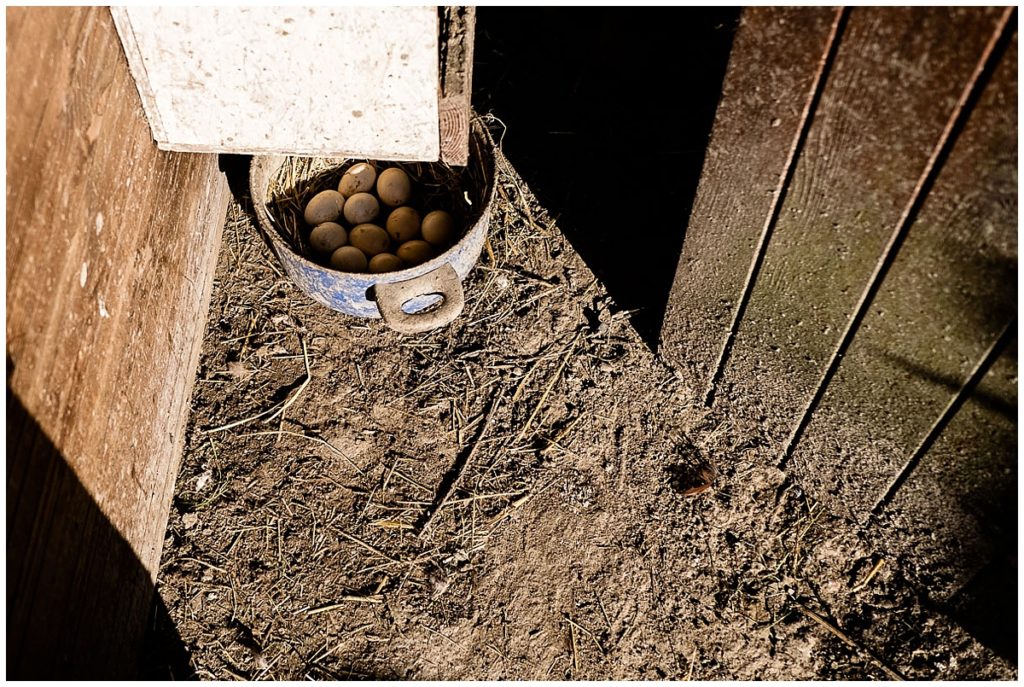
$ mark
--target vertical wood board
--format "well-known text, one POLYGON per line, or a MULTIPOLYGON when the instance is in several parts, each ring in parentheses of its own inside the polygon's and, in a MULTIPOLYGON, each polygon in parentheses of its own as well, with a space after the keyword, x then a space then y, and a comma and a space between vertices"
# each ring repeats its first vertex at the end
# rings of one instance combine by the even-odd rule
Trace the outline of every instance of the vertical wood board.
POLYGON ((466 166, 469 160, 470 113, 472 90, 472 75, 476 18, 476 8, 471 6, 448 6, 439 9, 442 13, 441 98, 439 104, 440 150, 441 160, 452 165, 466 166))
POLYGON ((716 370, 718 360, 729 334, 764 228, 783 183, 838 17, 836 9, 756 7, 745 9, 733 45, 700 182, 661 331, 660 353, 672 364, 695 395, 704 393, 716 370))
POLYGON ((439 160, 439 115, 438 12, 436 7, 183 7, 111 8, 157 144, 165 150, 366 157, 385 160, 439 160))
POLYGON ((792 456, 792 470, 812 493, 855 518, 864 517, 881 496, 1016 311, 1017 247, 1017 54, 1015 42, 1002 59, 940 173, 879 292, 792 456))
POLYGON ((17 442, 8 446, 8 665, 12 675, 125 677, 149 606, 183 441, 183 433, 229 192, 215 156, 159 152, 154 145, 108 11, 104 8, 7 8, 7 278, 8 432, 17 442))
POLYGON ((887 243, 915 195, 918 184, 998 24, 1002 10, 990 8, 854 8, 851 14, 791 183, 724 372, 717 396, 738 413, 761 421, 773 442, 785 440, 813 395, 887 243))

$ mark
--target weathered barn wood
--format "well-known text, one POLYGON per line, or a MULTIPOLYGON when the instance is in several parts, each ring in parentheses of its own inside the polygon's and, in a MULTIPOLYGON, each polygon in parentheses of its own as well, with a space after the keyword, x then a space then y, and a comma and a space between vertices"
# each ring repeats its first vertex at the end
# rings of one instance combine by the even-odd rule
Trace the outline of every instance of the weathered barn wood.
POLYGON ((761 421, 769 437, 782 445, 798 422, 828 368, 889 241, 900 230, 968 89, 1004 13, 1001 9, 952 8, 926 9, 854 8, 849 18, 785 199, 716 392, 737 413, 761 421))
POLYGON ((769 230, 796 156, 815 91, 821 80, 840 16, 835 9, 801 8, 751 8, 745 11, 735 38, 698 191, 663 324, 660 350, 695 393, 706 395, 728 341, 756 259, 769 230))
POLYGON ((263 7, 142 7, 111 8, 156 139, 162 149, 183 151, 368 157, 393 160, 460 160, 468 146, 469 97, 474 23, 472 7, 443 10, 441 24, 437 6, 301 8, 263 7), (449 44, 440 44, 439 30, 444 32, 449 44), (446 63, 440 64, 442 47, 446 63))
POLYGON ((858 519, 868 514, 984 354, 1016 312, 1017 235, 1016 43, 1004 56, 953 147, 859 329, 789 461, 795 475, 820 498, 827 498, 835 507, 858 519))
POLYGON ((472 90, 472 75, 476 18, 476 8, 471 6, 448 6, 440 8, 441 46, 439 119, 441 160, 449 164, 465 166, 469 159, 470 114, 472 90))
MULTIPOLYGON (((798 146, 792 179, 785 179, 778 219, 769 218, 757 250, 752 248, 745 294, 731 312, 733 339, 726 339, 713 365, 701 332, 723 341, 725 328, 714 310, 720 292, 684 282, 724 259, 706 227, 710 217, 693 213, 663 334, 663 351, 698 396, 731 414, 761 423, 789 479, 829 512, 862 524, 878 556, 921 590, 935 622, 954 622, 1000 655, 1015 660, 1014 638, 1006 634, 1016 574, 1016 489, 1017 61, 1014 9, 854 9, 840 20, 833 54, 827 59, 819 103, 812 103, 805 143, 798 146)), ((758 203, 758 184, 745 189, 713 163, 705 166, 698 199, 736 191, 738 206, 758 203)), ((750 179, 776 153, 751 147, 750 179)), ((750 48, 737 40, 731 60, 739 62, 750 48)), ((730 120, 724 101, 716 119, 716 132, 730 120)))
POLYGON ((152 593, 177 468, 228 193, 216 156, 166 153, 156 149, 107 8, 7 8, 7 314, 8 398, 7 516, 8 520, 7 675, 22 677, 129 677, 152 593))
POLYGON ((943 429, 918 466, 884 509, 884 515, 891 528, 901 533, 907 549, 919 560, 936 561, 937 572, 928 580, 927 593, 934 601, 947 602, 982 569, 999 557, 1016 557, 1016 491, 1017 431, 1018 369, 1016 340, 999 357, 963 406, 943 429))

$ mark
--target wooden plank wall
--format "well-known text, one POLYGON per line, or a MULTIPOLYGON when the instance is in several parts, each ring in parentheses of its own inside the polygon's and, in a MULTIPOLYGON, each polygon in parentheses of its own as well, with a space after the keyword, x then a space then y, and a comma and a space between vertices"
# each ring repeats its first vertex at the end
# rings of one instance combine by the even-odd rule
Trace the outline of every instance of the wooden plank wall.
POLYGON ((885 246, 918 191, 919 182, 999 19, 998 10, 905 10, 880 8, 851 11, 819 105, 812 115, 808 134, 751 294, 716 391, 737 407, 753 409, 775 441, 786 441, 828 365, 885 246))
POLYGON ((7 463, 7 669, 9 678, 130 678, 145 618, 153 602, 153 587, 183 441, 183 433, 229 193, 216 156, 160 152, 154 143, 107 8, 7 8, 7 463))
POLYGON ((821 81, 841 14, 835 9, 753 8, 744 11, 733 45, 702 174, 671 295, 666 308, 661 339, 661 354, 673 364, 693 393, 707 398, 743 301, 750 277, 783 195, 792 164, 801 144, 811 103, 821 81))
POLYGON ((838 491, 847 516, 862 518, 881 501, 929 429, 1016 313, 1017 227, 1016 53, 1015 44, 1005 55, 956 141, 879 291, 807 425, 790 461, 793 473, 820 492, 838 491))
MULTIPOLYGON (((858 8, 842 10, 832 31, 825 30, 820 10, 749 9, 736 39, 711 143, 662 332, 661 351, 699 398, 735 417, 759 423, 782 468, 815 499, 856 523, 881 514, 904 523, 919 517, 925 524, 906 528, 910 542, 933 536, 946 541, 983 530, 978 510, 983 479, 1015 481, 1016 347, 1007 348, 1016 331, 1017 219, 1017 80, 1016 17, 1014 8, 858 8), (808 115, 781 119, 778 135, 757 143, 748 131, 760 132, 765 114, 756 106, 764 99, 782 98, 771 110, 808 115), (768 64, 780 65, 782 76, 752 86, 743 80, 768 64), (771 17, 802 28, 785 41, 772 31, 771 17), (926 498, 924 506, 909 497, 961 489, 960 493, 926 498)), ((983 552, 970 565, 951 563, 937 599, 946 601, 985 561, 983 552)))

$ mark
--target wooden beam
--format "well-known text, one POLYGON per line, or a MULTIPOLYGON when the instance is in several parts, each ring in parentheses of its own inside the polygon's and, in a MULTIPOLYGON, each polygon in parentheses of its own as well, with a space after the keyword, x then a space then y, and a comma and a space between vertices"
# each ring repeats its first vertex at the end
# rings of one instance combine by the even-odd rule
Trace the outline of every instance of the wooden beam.
POLYGON ((440 6, 441 38, 439 125, 441 160, 451 165, 465 166, 469 160, 470 111, 471 107, 473 55, 476 15, 475 7, 469 6, 440 6))
POLYGON ((216 156, 166 153, 156 149, 107 8, 7 8, 7 308, 8 404, 7 511, 8 520, 7 675, 25 678, 130 677, 153 590, 178 463, 229 193, 216 156))

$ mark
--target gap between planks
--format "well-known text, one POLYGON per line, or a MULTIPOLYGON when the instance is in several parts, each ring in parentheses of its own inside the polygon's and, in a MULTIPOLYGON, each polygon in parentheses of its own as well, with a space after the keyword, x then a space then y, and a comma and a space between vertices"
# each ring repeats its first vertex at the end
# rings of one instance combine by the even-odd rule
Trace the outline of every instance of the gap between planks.
POLYGON ((891 500, 906 481, 945 428, 968 399, 995 362, 1010 344, 1016 335, 1017 321, 1015 316, 1005 326, 1002 332, 979 360, 963 385, 952 398, 924 437, 912 453, 910 457, 871 510, 871 515, 878 515, 891 500))

